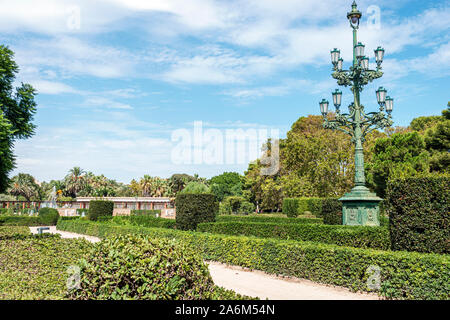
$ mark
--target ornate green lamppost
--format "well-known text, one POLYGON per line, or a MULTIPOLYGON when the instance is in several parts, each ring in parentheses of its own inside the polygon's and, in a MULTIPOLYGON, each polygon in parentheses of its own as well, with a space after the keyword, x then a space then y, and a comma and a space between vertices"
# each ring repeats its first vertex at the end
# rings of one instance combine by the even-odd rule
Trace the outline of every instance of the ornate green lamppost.
POLYGON ((336 108, 336 115, 334 120, 327 120, 329 102, 324 99, 320 102, 320 109, 324 119, 324 128, 342 131, 351 136, 352 141, 355 146, 355 186, 351 191, 339 199, 343 204, 343 225, 360 225, 379 226, 379 202, 383 200, 378 197, 365 186, 363 146, 366 135, 374 130, 392 126, 391 114, 393 107, 393 99, 385 95, 387 91, 381 87, 376 91, 377 100, 380 107, 378 112, 365 112, 364 107, 360 102, 360 94, 364 86, 383 75, 381 66, 384 56, 384 49, 378 47, 375 51, 375 57, 377 65, 376 70, 369 70, 369 58, 364 55, 364 45, 357 41, 357 32, 362 14, 358 10, 355 0, 352 5, 352 10, 348 13, 347 17, 353 30, 353 62, 349 70, 343 70, 343 60, 340 56, 340 52, 337 48, 331 51, 331 58, 333 66, 332 76, 340 86, 350 87, 355 101, 348 106, 349 113, 340 113, 340 109, 342 97, 342 92, 337 89, 332 94, 334 104, 336 108))

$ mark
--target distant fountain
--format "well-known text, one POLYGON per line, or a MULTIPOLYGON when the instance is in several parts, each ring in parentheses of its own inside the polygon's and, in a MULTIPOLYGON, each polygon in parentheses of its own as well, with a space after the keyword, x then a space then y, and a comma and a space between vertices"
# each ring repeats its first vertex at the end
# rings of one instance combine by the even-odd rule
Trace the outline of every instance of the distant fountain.
POLYGON ((56 189, 54 185, 52 191, 51 195, 50 204, 50 208, 57 208, 56 198, 57 200, 56 189))

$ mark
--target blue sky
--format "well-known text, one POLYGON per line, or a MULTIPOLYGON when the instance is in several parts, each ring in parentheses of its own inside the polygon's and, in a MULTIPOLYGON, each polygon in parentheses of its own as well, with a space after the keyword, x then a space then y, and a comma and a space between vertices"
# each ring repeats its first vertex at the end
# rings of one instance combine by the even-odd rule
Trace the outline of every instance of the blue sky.
MULTIPOLYGON (((224 1, 202 0, 111 0, 107 1, 11 0, 0 2, 0 41, 16 52, 16 59, 21 69, 18 80, 32 84, 38 91, 37 131, 34 138, 16 143, 17 167, 13 174, 24 172, 32 174, 39 180, 60 179, 73 165, 125 182, 146 174, 164 177, 183 172, 209 177, 225 171, 244 171, 248 164, 176 164, 170 156, 175 144, 171 137, 174 131, 181 128, 192 131, 194 121, 202 121, 203 128, 228 129, 278 129, 282 138, 296 119, 309 114, 319 114, 318 102, 324 97, 331 100, 331 93, 337 86, 330 75, 330 48, 340 48, 347 67, 351 57, 352 33, 346 19, 352 0, 230 0, 224 1)), ((384 86, 395 100, 393 116, 396 125, 406 125, 416 116, 439 114, 450 99, 450 1, 389 0, 369 1, 358 1, 359 9, 364 13, 358 39, 364 43, 373 65, 373 49, 380 45, 386 49, 384 68, 385 76, 366 88, 362 95, 363 104, 371 111, 377 108, 374 91, 378 86, 384 86)), ((349 103, 351 97, 348 89, 344 89, 344 104, 349 103)))

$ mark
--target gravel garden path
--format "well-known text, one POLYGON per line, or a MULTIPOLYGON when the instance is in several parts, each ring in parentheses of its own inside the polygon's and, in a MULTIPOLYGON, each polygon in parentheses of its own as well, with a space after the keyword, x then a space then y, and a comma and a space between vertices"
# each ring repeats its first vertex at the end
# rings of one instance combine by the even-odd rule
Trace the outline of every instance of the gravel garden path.
MULTIPOLYGON (((322 285, 308 280, 275 276, 259 271, 250 271, 237 266, 230 266, 216 262, 208 261, 210 272, 215 284, 247 296, 258 297, 261 299, 280 300, 376 300, 380 298, 374 294, 354 293, 344 288, 322 285)), ((50 229, 44 232, 56 233, 60 234, 62 238, 83 238, 94 243, 100 241, 100 238, 57 230, 55 226, 51 226, 50 229)), ((31 233, 37 233, 37 227, 30 227, 31 233)))

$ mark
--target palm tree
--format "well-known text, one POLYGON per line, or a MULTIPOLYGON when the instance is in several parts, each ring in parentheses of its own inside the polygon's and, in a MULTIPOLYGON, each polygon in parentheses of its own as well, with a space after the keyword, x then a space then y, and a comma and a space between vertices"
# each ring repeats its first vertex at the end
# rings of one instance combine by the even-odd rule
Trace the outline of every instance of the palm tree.
POLYGON ((22 196, 29 202, 33 197, 38 198, 39 196, 39 185, 35 181, 34 177, 28 174, 20 173, 12 179, 12 183, 9 192, 12 195, 17 197, 22 196))
POLYGON ((152 195, 153 187, 153 178, 149 175, 144 175, 143 178, 141 178, 139 183, 141 187, 143 196, 150 196, 152 195))
POLYGON ((85 171, 83 170, 79 167, 73 167, 69 172, 68 176, 66 176, 67 186, 67 191, 74 197, 76 197, 78 192, 82 190, 85 186, 85 181, 84 177, 85 171))

